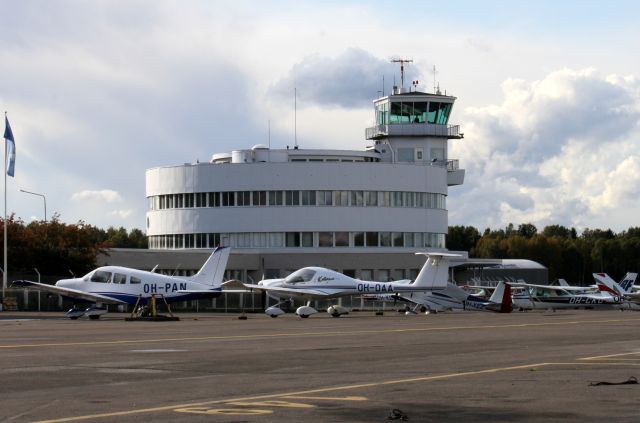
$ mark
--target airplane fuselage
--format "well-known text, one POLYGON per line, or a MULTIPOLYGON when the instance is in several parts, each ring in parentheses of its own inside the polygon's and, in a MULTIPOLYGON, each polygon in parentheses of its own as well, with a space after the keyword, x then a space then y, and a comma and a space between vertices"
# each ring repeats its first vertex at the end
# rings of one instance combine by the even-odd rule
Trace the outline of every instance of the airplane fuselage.
POLYGON ((139 301, 144 305, 152 295, 164 298, 167 302, 173 302, 204 298, 215 298, 221 294, 221 289, 195 282, 183 277, 176 277, 116 266, 105 266, 94 270, 81 278, 66 279, 56 282, 56 286, 108 297, 112 299, 130 304, 134 304, 139 301), (181 293, 190 290, 200 290, 204 292, 192 293, 181 293))

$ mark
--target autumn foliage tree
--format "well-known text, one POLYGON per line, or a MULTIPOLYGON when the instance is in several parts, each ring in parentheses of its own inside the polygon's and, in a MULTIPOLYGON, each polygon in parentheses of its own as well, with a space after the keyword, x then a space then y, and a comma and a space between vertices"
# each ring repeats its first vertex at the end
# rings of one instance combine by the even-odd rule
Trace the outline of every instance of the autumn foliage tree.
MULTIPOLYGON (((7 256, 10 273, 25 271, 31 272, 36 267, 42 275, 67 275, 70 270, 77 274, 84 274, 96 266, 96 258, 98 253, 105 252, 109 248, 119 247, 126 248, 147 248, 146 236, 138 228, 128 232, 124 228, 104 230, 81 221, 75 224, 68 224, 60 221, 59 215, 54 215, 50 221, 33 221, 28 224, 12 215, 7 220, 7 229, 8 245, 7 256)), ((0 230, 4 230, 4 221, 0 218, 0 230)), ((0 244, 0 255, 4 247, 0 244)))

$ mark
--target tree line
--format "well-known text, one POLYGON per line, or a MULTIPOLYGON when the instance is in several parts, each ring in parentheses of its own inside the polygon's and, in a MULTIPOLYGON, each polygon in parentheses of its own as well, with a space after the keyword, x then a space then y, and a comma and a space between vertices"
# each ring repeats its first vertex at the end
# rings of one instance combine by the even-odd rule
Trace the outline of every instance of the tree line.
POLYGON ((447 246, 450 250, 470 251, 468 256, 478 258, 521 259, 530 259, 547 267, 549 271, 549 279, 563 278, 572 283, 593 284, 592 272, 605 272, 618 281, 627 271, 640 271, 640 227, 633 227, 618 233, 611 230, 586 229, 579 234, 575 228, 569 228, 559 225, 546 226, 541 232, 531 222, 515 227, 512 223, 503 229, 493 230, 488 228, 481 234, 476 228, 469 226, 449 226, 447 246))
MULTIPOLYGON (((82 221, 74 224, 63 223, 57 214, 49 221, 34 221, 26 223, 20 219, 16 219, 14 215, 7 217, 7 263, 10 275, 22 272, 33 272, 35 267, 43 275, 69 275, 73 273, 79 276, 96 267, 96 258, 99 253, 107 253, 108 248, 147 248, 147 237, 140 229, 134 229, 127 231, 124 227, 117 228, 111 227, 106 230, 95 227, 82 221)), ((0 231, 4 231, 4 220, 0 219, 0 231)), ((0 255, 3 255, 3 243, 0 241, 0 255)))
MULTIPOLYGON (((606 272, 618 281, 627 271, 640 271, 640 227, 634 227, 616 234, 612 230, 586 229, 579 234, 576 229, 557 225, 546 226, 541 232, 531 223, 515 225, 509 224, 506 228, 494 230, 487 228, 482 234, 473 226, 449 226, 446 247, 451 250, 468 251, 471 258, 495 258, 530 259, 548 267, 550 279, 564 278, 573 283, 592 283, 592 272, 606 272)), ((147 235, 139 229, 109 228, 105 230, 81 221, 74 224, 63 223, 57 214, 49 221, 34 221, 26 223, 12 215, 8 218, 8 266, 11 274, 21 272, 32 272, 35 266, 42 275, 69 275, 70 271, 78 275, 83 274, 96 267, 96 259, 99 253, 108 254, 108 248, 148 248, 147 235)), ((0 220, 0 231, 4 231, 4 221, 0 220)), ((3 247, 0 241, 0 256, 3 247)))

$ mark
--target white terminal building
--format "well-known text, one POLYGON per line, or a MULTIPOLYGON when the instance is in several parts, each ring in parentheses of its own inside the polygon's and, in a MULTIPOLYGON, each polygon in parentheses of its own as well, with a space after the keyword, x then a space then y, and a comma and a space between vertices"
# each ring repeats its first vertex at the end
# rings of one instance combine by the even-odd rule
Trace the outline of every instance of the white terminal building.
POLYGON ((448 226, 447 198, 450 187, 463 184, 465 173, 456 159, 449 157, 449 141, 464 138, 460 127, 449 123, 456 98, 437 91, 432 93, 405 90, 394 87, 392 94, 374 100, 375 126, 365 129, 366 147, 362 150, 326 150, 297 148, 271 149, 261 143, 250 148, 212 154, 210 161, 152 168, 146 171, 146 194, 148 201, 146 224, 149 246, 148 251, 114 250, 102 261, 149 269, 158 264, 161 272, 188 274, 198 269, 212 248, 221 245, 233 248, 226 277, 254 282, 264 278, 283 277, 303 266, 320 266, 330 268, 360 279, 382 281, 415 278, 424 261, 424 257, 414 255, 418 251, 446 249, 448 226))
POLYGON ((148 199, 147 228, 150 250, 211 249, 218 245, 233 247, 229 268, 235 271, 234 277, 246 279, 281 276, 306 265, 317 265, 332 268, 363 279, 387 280, 414 277, 423 259, 411 254, 417 251, 445 249, 448 228, 447 199, 449 187, 464 183, 464 171, 448 154, 448 140, 463 138, 458 125, 448 124, 456 97, 414 91, 406 92, 396 88, 393 94, 374 100, 376 125, 366 129, 365 136, 369 144, 363 150, 273 149, 261 144, 242 150, 214 154, 208 163, 191 163, 147 169, 146 175, 146 194, 148 199))

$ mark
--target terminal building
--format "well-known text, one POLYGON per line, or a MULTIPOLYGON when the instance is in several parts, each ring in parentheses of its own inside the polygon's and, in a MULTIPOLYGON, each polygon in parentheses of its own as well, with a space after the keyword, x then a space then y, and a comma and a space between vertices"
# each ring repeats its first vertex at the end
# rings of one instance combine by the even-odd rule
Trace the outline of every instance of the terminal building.
MULTIPOLYGON (((146 171, 146 195, 148 202, 146 229, 149 241, 149 251, 112 250, 101 262, 150 269, 158 265, 159 271, 175 274, 189 274, 198 269, 212 248, 219 245, 232 247, 232 252, 227 268, 227 278, 255 282, 263 278, 284 277, 296 269, 307 266, 322 266, 365 280, 384 281, 415 278, 424 261, 424 256, 415 256, 415 251, 445 251, 448 228, 447 200, 449 189, 464 183, 465 172, 457 159, 449 157, 449 143, 464 138, 460 127, 449 122, 456 98, 439 92, 429 93, 394 87, 392 93, 373 100, 375 125, 365 129, 363 150, 326 150, 297 148, 273 149, 259 143, 249 148, 213 154, 209 162, 188 163, 151 168, 146 171)), ((464 263, 468 260, 465 251, 458 262, 467 270, 460 274, 475 275, 464 263)), ((484 262, 483 268, 502 265, 502 260, 484 262)), ((541 276, 529 281, 541 282, 541 276)))
POLYGON ((210 250, 218 245, 233 247, 229 267, 233 278, 256 281, 264 277, 279 277, 306 265, 325 266, 362 279, 383 280, 414 278, 424 259, 413 255, 417 251, 445 249, 448 226, 446 201, 449 187, 463 184, 464 173, 457 160, 448 157, 448 141, 463 138, 459 126, 448 123, 456 97, 394 88, 393 94, 374 100, 375 126, 365 130, 367 145, 361 150, 323 150, 298 148, 272 149, 260 144, 226 153, 215 153, 207 163, 189 163, 148 169, 146 173, 146 192, 148 203, 146 222, 150 249, 176 251, 198 249, 210 250))

